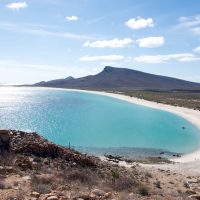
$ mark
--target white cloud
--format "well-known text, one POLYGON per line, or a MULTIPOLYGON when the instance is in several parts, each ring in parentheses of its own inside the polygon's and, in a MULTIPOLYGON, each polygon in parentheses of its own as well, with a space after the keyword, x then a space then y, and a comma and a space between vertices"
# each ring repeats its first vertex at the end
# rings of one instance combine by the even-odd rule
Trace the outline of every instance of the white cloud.
POLYGON ((135 60, 133 61, 148 63, 156 64, 158 63, 162 63, 172 60, 183 62, 188 62, 198 60, 200 60, 200 57, 196 57, 194 54, 186 53, 182 53, 178 54, 174 54, 158 55, 144 55, 132 58, 135 60))
POLYGON ((78 17, 76 16, 68 16, 65 18, 69 21, 77 21, 78 19, 78 17))
POLYGON ((113 61, 120 60, 124 59, 124 56, 120 55, 112 55, 98 56, 89 56, 87 55, 82 57, 78 60, 85 61, 97 61, 101 60, 106 61, 113 61))
POLYGON ((12 10, 19 10, 27 7, 28 6, 26 2, 12 2, 14 3, 7 4, 6 7, 12 10))
POLYGON ((194 49, 193 50, 194 52, 199 53, 200 53, 200 46, 199 46, 194 49))
POLYGON ((164 37, 147 37, 145 38, 144 38, 136 40, 136 41, 139 45, 139 47, 155 48, 159 47, 164 45, 165 41, 164 37))
POLYGON ((148 18, 146 19, 138 17, 136 18, 132 18, 128 20, 125 24, 127 26, 132 29, 139 29, 147 27, 154 27, 154 23, 152 18, 148 18))
POLYGON ((83 46, 88 47, 104 48, 108 47, 111 48, 116 48, 125 47, 131 44, 132 42, 133 44, 133 40, 129 38, 120 39, 114 38, 116 39, 108 40, 99 40, 92 42, 89 41, 85 42, 83 46))

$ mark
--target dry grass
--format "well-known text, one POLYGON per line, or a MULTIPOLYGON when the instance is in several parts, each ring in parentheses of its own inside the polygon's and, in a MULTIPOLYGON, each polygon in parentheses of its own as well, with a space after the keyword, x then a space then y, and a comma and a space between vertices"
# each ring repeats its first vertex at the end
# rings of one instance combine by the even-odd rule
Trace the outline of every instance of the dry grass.
POLYGON ((142 196, 148 196, 149 194, 149 188, 147 186, 141 185, 138 187, 138 194, 140 194, 142 196))
POLYGON ((5 189, 6 187, 6 183, 5 182, 1 180, 0 183, 0 189, 5 189))

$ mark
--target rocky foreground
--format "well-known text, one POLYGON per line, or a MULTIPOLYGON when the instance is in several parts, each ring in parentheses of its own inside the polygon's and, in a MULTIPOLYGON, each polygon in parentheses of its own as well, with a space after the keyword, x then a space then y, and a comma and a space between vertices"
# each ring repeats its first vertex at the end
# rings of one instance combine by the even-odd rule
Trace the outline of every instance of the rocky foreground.
POLYGON ((163 199, 168 200, 175 199, 200 199, 198 192, 200 192, 200 177, 188 176, 167 170, 155 169, 152 170, 141 167, 138 163, 133 163, 131 168, 122 167, 115 163, 111 162, 103 162, 98 158, 80 153, 74 150, 56 145, 52 143, 35 133, 28 133, 20 131, 10 130, 0 130, 0 200, 114 200, 153 199, 163 199))

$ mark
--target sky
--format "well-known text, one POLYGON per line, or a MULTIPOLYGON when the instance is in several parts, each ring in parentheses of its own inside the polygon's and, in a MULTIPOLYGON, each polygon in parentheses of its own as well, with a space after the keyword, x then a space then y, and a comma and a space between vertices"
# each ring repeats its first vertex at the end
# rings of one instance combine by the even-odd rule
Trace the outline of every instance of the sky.
POLYGON ((121 67, 128 68, 155 74, 174 77, 196 82, 200 82, 200 0, 105 0, 0 0, 0 83, 17 84, 32 83, 71 76, 76 77, 99 73, 106 66, 121 67))

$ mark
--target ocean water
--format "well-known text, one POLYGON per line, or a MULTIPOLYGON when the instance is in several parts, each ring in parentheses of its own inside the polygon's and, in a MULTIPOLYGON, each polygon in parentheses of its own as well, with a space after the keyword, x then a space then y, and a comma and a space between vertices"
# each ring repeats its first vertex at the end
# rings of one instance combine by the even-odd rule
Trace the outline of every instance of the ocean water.
POLYGON ((58 144, 66 146, 71 145, 78 149, 107 149, 125 149, 127 152, 127 148, 134 149, 152 149, 156 151, 166 151, 182 153, 188 153, 193 151, 200 147, 200 130, 184 119, 171 113, 133 104, 107 96, 74 91, 66 91, 53 89, 35 88, 0 87, 0 128, 16 129, 37 132, 46 138, 58 144), (185 129, 181 129, 184 125, 185 129))

